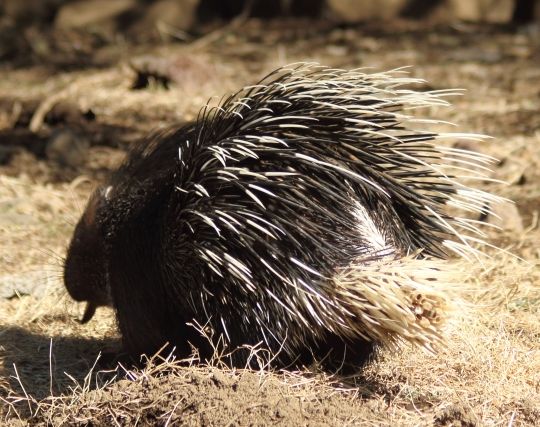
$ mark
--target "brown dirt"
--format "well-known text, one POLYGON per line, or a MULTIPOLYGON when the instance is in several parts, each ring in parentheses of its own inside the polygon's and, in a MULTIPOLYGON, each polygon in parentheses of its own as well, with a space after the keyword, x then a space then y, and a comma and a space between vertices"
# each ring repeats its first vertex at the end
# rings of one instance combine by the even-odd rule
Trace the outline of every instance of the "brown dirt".
POLYGON ((420 425, 456 426, 540 424, 540 262, 538 215, 540 210, 540 41, 532 31, 460 24, 448 29, 397 23, 382 28, 335 28, 323 23, 294 22, 268 23, 252 20, 215 36, 192 43, 143 46, 109 45, 93 53, 94 57, 123 58, 109 66, 89 64, 66 71, 49 64, 0 69, 0 140, 15 148, 0 169, 0 418, 8 425, 420 425), (330 377, 324 373, 233 370, 224 368, 217 357, 209 365, 155 358, 143 371, 120 366, 106 372, 119 345, 112 312, 102 308, 88 326, 75 322, 83 309, 71 301, 61 287, 62 259, 71 230, 92 187, 122 158, 124 145, 151 130, 172 122, 192 120, 205 101, 256 80, 278 65, 309 59, 337 67, 371 67, 380 70, 412 64, 411 73, 428 81, 426 88, 458 87, 468 89, 465 95, 454 100, 454 108, 429 111, 431 115, 460 124, 459 130, 490 134, 496 139, 469 147, 502 159, 492 176, 510 183, 481 185, 516 202, 523 226, 490 232, 489 240, 523 259, 493 250, 484 268, 464 285, 464 294, 474 305, 459 307, 448 327, 448 347, 434 356, 409 347, 395 353, 382 349, 377 360, 350 378, 330 377), (24 149, 29 128, 37 107, 66 101, 77 106, 82 114, 34 120, 36 141, 46 140, 54 128, 70 125, 89 137, 92 146, 83 166, 71 171, 46 160, 42 151, 24 149), (141 54, 178 59, 168 90, 151 77, 148 88, 132 90, 137 75, 128 60, 141 54), (96 116, 92 121, 81 117, 89 110, 96 116), (104 354, 94 367, 99 352, 104 354))

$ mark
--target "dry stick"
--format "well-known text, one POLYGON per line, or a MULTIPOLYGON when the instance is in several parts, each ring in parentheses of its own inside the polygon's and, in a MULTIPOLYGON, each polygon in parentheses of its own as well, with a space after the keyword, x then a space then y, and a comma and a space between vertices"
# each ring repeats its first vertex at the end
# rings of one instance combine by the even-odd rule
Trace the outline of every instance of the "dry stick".
POLYGON ((49 366, 50 384, 50 396, 54 396, 52 382, 53 381, 52 368, 52 338, 50 339, 49 356, 49 366))
POLYGON ((160 20, 156 22, 156 28, 159 34, 162 41, 165 39, 164 35, 170 36, 182 41, 186 42, 191 40, 193 38, 189 34, 163 21, 160 20))
POLYGON ((35 132, 39 131, 44 122, 46 114, 59 102, 67 98, 75 92, 79 88, 84 85, 91 86, 95 83, 103 83, 103 75, 99 74, 94 76, 85 81, 81 81, 76 79, 67 84, 63 89, 56 93, 45 98, 39 105, 33 115, 28 127, 30 131, 35 132))
POLYGON ((22 103, 19 101, 15 101, 12 106, 12 110, 7 119, 6 127, 10 129, 14 128, 17 122, 18 121, 23 110, 22 103))
POLYGON ((110 419, 114 422, 116 426, 121 427, 121 425, 116 418, 116 417, 114 413, 110 407, 106 409, 107 410, 110 416, 110 419))
POLYGON ((183 402, 180 399, 174 406, 170 412, 170 413, 166 421, 164 426, 167 427, 170 425, 172 418, 179 404, 183 402))
POLYGON ((86 376, 85 375, 83 386, 83 391, 85 392, 89 392, 92 379, 92 377, 93 373, 101 356, 101 351, 96 358, 90 370, 86 376))
POLYGON ((30 414, 32 413, 32 407, 31 407, 29 395, 27 393, 23 385, 16 367, 16 365, 17 364, 13 363, 13 367, 16 375, 15 379, 16 378, 26 398, 27 403, 29 408, 30 414))
POLYGON ((206 46, 223 37, 224 34, 234 29, 238 28, 241 24, 245 23, 249 16, 252 9, 253 0, 248 0, 245 5, 241 13, 224 26, 217 29, 207 34, 193 42, 188 47, 193 50, 200 49, 206 46))
POLYGON ((34 113, 30 122, 29 127, 30 131, 35 132, 39 131, 44 121, 46 114, 60 101, 66 98, 70 89, 73 87, 75 82, 72 83, 59 92, 44 99, 40 104, 34 113))

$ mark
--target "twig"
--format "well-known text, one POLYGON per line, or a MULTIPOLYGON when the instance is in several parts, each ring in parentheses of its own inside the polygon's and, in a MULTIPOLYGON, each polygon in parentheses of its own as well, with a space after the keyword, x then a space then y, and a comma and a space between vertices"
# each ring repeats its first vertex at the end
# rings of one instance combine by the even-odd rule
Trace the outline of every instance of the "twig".
POLYGON ((184 41, 189 41, 192 37, 187 33, 163 21, 159 20, 156 24, 156 28, 162 40, 164 39, 164 35, 170 36, 179 40, 184 41))
POLYGON ((52 367, 52 338, 50 339, 49 356, 49 366, 50 386, 50 396, 54 396, 53 389, 52 380, 53 382, 52 367))
POLYGON ((29 408, 30 413, 32 413, 32 408, 30 402, 30 398, 25 389, 23 385, 16 367, 15 363, 13 363, 13 367, 16 375, 15 379, 16 378, 26 398, 27 403, 29 408))
POLYGON ((46 98, 40 103, 38 107, 34 113, 30 122, 29 127, 30 131, 35 132, 39 131, 43 124, 45 117, 50 110, 60 101, 67 97, 68 92, 72 85, 72 84, 59 92, 46 98))
POLYGON ((224 34, 232 30, 237 28, 241 25, 246 22, 252 10, 253 0, 248 0, 245 5, 241 13, 224 26, 217 29, 207 34, 193 42, 189 46, 192 50, 200 49, 223 37, 224 34))

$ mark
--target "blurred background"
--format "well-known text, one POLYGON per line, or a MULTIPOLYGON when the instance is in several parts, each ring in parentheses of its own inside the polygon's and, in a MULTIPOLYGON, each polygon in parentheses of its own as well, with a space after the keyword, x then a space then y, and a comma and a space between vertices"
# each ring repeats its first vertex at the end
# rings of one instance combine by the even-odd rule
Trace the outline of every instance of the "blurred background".
POLYGON ((98 63, 104 60, 103 55, 95 57, 95 50, 112 43, 155 43, 167 41, 188 42, 209 32, 225 22, 243 19, 274 20, 287 21, 300 32, 309 26, 313 32, 322 25, 347 27, 385 22, 380 30, 392 31, 391 20, 407 20, 441 25, 459 22, 498 24, 507 28, 517 25, 525 25, 540 22, 540 3, 536 0, 179 0, 1 0, 0 5, 0 61, 14 61, 18 64, 39 60, 73 65, 78 64, 98 63), (313 21, 319 21, 314 27, 313 21))
MULTIPOLYGON (((490 23, 504 25, 538 23, 540 19, 540 2, 532 0, 317 0, 80 0, 3 0, 0 4, 0 60, 20 63, 40 60, 57 62, 73 60, 92 62, 100 60, 91 56, 93 50, 119 40, 128 43, 155 42, 173 40, 186 42, 206 33, 222 23, 240 17, 266 19, 305 19, 297 23, 297 27, 310 26, 305 20, 323 20, 332 24, 350 25, 402 18, 442 24, 460 21, 490 23)), ((391 25, 384 28, 391 31, 391 25)))
MULTIPOLYGON (((458 67, 502 64, 512 60, 526 60, 529 65, 540 62, 537 46, 540 39, 540 0, 170 0, 1 0, 0 5, 0 165, 6 165, 22 148, 41 159, 48 159, 65 168, 59 173, 70 180, 74 168, 87 166, 83 155, 88 147, 96 145, 122 147, 128 142, 163 124, 194 119, 198 109, 211 96, 216 96, 258 79, 275 66, 299 60, 312 60, 340 67, 372 67, 376 69, 414 65, 428 78, 433 65, 455 64, 446 77, 434 76, 438 84, 467 87, 470 79, 458 77, 458 67)), ((512 77, 506 69, 501 76, 488 75, 499 84, 512 77)), ((485 67, 476 74, 489 71, 485 67)))

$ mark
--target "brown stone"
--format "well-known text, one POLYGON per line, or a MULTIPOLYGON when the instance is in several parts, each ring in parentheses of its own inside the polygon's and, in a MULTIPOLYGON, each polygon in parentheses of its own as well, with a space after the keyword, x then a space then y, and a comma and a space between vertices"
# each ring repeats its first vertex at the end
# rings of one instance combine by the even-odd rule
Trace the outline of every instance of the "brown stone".
POLYGON ((91 27, 95 25, 101 25, 113 19, 123 13, 137 6, 136 0, 80 0, 72 3, 68 3, 61 7, 55 21, 55 26, 60 29, 79 28, 91 27))
POLYGON ((154 28, 161 23, 174 28, 173 29, 185 31, 190 29, 194 24, 196 20, 196 11, 198 0, 160 0, 151 4, 145 13, 143 18, 139 24, 152 28, 154 28))
POLYGON ((397 16, 406 4, 406 0, 389 0, 369 1, 347 0, 327 0, 327 8, 331 15, 340 20, 351 22, 363 21, 373 19, 388 19, 397 16))
POLYGON ((524 231, 523 221, 521 216, 517 207, 513 202, 508 201, 506 202, 498 203, 491 206, 491 212, 487 218, 487 222, 497 226, 504 230, 519 232, 524 231))
POLYGON ((450 12, 453 17, 460 20, 500 23, 506 23, 511 21, 514 5, 514 0, 447 0, 450 12))

